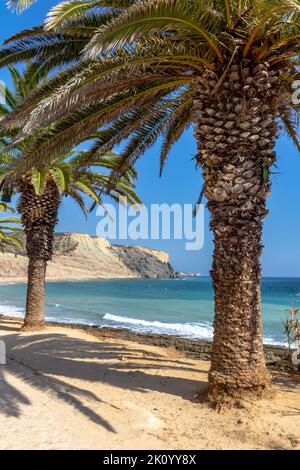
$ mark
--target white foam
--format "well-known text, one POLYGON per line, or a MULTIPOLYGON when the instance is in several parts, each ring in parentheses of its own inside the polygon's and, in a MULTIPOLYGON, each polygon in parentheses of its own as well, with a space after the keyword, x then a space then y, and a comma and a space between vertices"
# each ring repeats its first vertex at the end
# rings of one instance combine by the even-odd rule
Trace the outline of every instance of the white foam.
MULTIPOLYGON (((156 321, 150 321, 115 315, 107 313, 103 316, 101 323, 92 322, 84 318, 75 318, 56 316, 50 316, 46 315, 46 320, 51 322, 74 324, 92 326, 96 325, 100 327, 107 326, 117 328, 128 328, 134 331, 142 333, 167 334, 190 339, 200 339, 211 340, 213 337, 213 326, 209 323, 171 323, 156 321)), ((23 308, 10 305, 0 304, 0 315, 14 317, 23 317, 25 312, 23 308)), ((264 337, 264 344, 269 345, 286 347, 286 343, 278 341, 271 337, 264 337)))
MULTIPOLYGON (((120 328, 129 328, 134 331, 145 333, 166 334, 173 335, 190 339, 199 339, 212 340, 213 336, 213 326, 209 323, 168 323, 156 321, 150 321, 119 316, 106 313, 102 319, 105 320, 114 323, 102 326, 106 326, 120 328)), ((264 337, 264 344, 276 346, 286 346, 286 343, 278 341, 271 337, 264 337)))
POLYGON ((24 308, 18 307, 11 305, 6 305, 0 304, 0 315, 14 317, 23 317, 25 313, 25 312, 24 308))
POLYGON ((198 324, 194 323, 168 323, 156 321, 150 321, 125 317, 110 314, 106 313, 102 319, 113 323, 115 324, 108 324, 107 326, 119 328, 126 327, 128 324, 132 330, 146 333, 167 334, 179 336, 192 339, 212 339, 213 335, 213 329, 211 325, 207 323, 198 324))
POLYGON ((272 346, 282 346, 287 347, 287 342, 286 344, 283 340, 282 342, 278 341, 271 337, 264 337, 264 341, 263 339, 264 344, 272 346))

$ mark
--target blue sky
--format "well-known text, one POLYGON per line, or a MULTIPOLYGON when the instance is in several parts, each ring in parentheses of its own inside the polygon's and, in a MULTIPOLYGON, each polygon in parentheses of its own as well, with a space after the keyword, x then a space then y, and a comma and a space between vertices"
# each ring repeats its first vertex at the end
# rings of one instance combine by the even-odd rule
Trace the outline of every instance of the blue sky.
MULTIPOLYGON (((273 178, 272 195, 268 203, 270 211, 265 223, 264 236, 264 242, 265 248, 262 260, 263 276, 281 276, 300 277, 300 243, 299 239, 300 225, 300 156, 287 138, 282 136, 277 144, 278 160, 277 174, 273 178)), ((197 199, 202 183, 201 173, 195 170, 194 163, 191 159, 195 154, 196 149, 191 128, 174 147, 162 178, 158 177, 159 163, 159 143, 149 150, 137 164, 139 175, 137 190, 140 197, 146 205, 153 203, 170 203, 193 204, 197 199)), ((205 241, 204 248, 199 251, 185 251, 185 241, 150 240, 139 243, 152 248, 169 251, 172 263, 177 270, 199 272, 206 275, 210 270, 213 245, 211 236, 208 229, 209 215, 206 209, 205 214, 205 241)), ((1 0, 0 15, 1 26, 0 37, 1 41, 15 32, 41 23, 46 13, 50 7, 58 3, 58 0, 41 0, 29 10, 20 16, 7 12, 5 5, 6 1, 1 0)), ((95 235, 96 225, 99 219, 93 212, 86 220, 72 201, 65 199, 60 212, 60 220, 57 231, 65 231, 87 233, 95 235)), ((8 82, 8 73, 4 70, 0 70, 0 79, 8 82)))

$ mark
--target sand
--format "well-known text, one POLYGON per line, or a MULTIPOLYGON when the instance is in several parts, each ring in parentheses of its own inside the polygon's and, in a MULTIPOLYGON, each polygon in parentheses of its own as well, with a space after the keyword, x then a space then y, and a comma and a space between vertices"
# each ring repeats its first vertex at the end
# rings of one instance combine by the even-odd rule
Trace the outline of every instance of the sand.
POLYGON ((191 359, 172 349, 143 345, 113 337, 95 337, 80 329, 52 326, 39 333, 19 333, 20 321, 2 318, 0 322, 0 339, 5 341, 7 349, 7 364, 0 366, 0 449, 214 449, 300 449, 300 378, 281 374, 274 374, 275 398, 256 402, 243 402, 238 409, 219 414, 199 399, 198 394, 207 387, 207 374, 209 362, 191 359))

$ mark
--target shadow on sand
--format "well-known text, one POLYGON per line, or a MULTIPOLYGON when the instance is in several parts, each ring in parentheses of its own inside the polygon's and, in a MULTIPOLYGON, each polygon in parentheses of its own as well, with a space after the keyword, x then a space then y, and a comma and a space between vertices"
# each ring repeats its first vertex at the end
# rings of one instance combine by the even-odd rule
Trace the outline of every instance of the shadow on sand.
POLYGON ((112 386, 142 393, 154 391, 182 397, 187 400, 193 400, 196 392, 203 391, 207 386, 206 382, 202 382, 185 378, 172 376, 172 371, 195 371, 190 362, 168 359, 161 355, 147 351, 141 348, 131 349, 119 340, 113 343, 103 341, 83 340, 56 333, 46 333, 41 335, 37 334, 9 334, 5 336, 8 358, 8 366, 0 366, 0 412, 10 416, 20 416, 20 404, 30 404, 29 398, 23 395, 6 380, 5 371, 41 391, 54 393, 56 397, 68 403, 97 424, 102 426, 111 432, 115 432, 112 426, 85 403, 89 400, 100 403, 105 403, 105 397, 100 397, 89 391, 68 383, 73 379, 90 382, 108 384, 112 386), (170 370, 170 375, 159 375, 160 370, 170 370), (146 369, 156 370, 156 374, 146 373, 146 369))

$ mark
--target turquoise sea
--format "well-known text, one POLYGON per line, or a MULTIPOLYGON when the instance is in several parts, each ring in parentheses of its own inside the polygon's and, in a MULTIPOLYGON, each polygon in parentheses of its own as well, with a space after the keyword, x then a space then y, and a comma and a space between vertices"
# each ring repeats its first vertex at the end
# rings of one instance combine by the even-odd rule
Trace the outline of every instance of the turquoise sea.
MULTIPOLYGON (((103 280, 79 282, 52 282, 47 284, 46 317, 50 320, 113 327, 118 328, 122 327, 141 332, 164 333, 190 338, 212 339, 213 303, 213 293, 210 280, 208 277, 169 280, 103 280)), ((280 344, 284 343, 282 320, 286 317, 287 311, 293 304, 300 306, 300 279, 284 278, 264 278, 262 282, 262 297, 265 343, 272 344, 280 344)), ((15 315, 20 315, 24 313, 25 291, 25 284, 0 285, 0 314, 15 315)))

